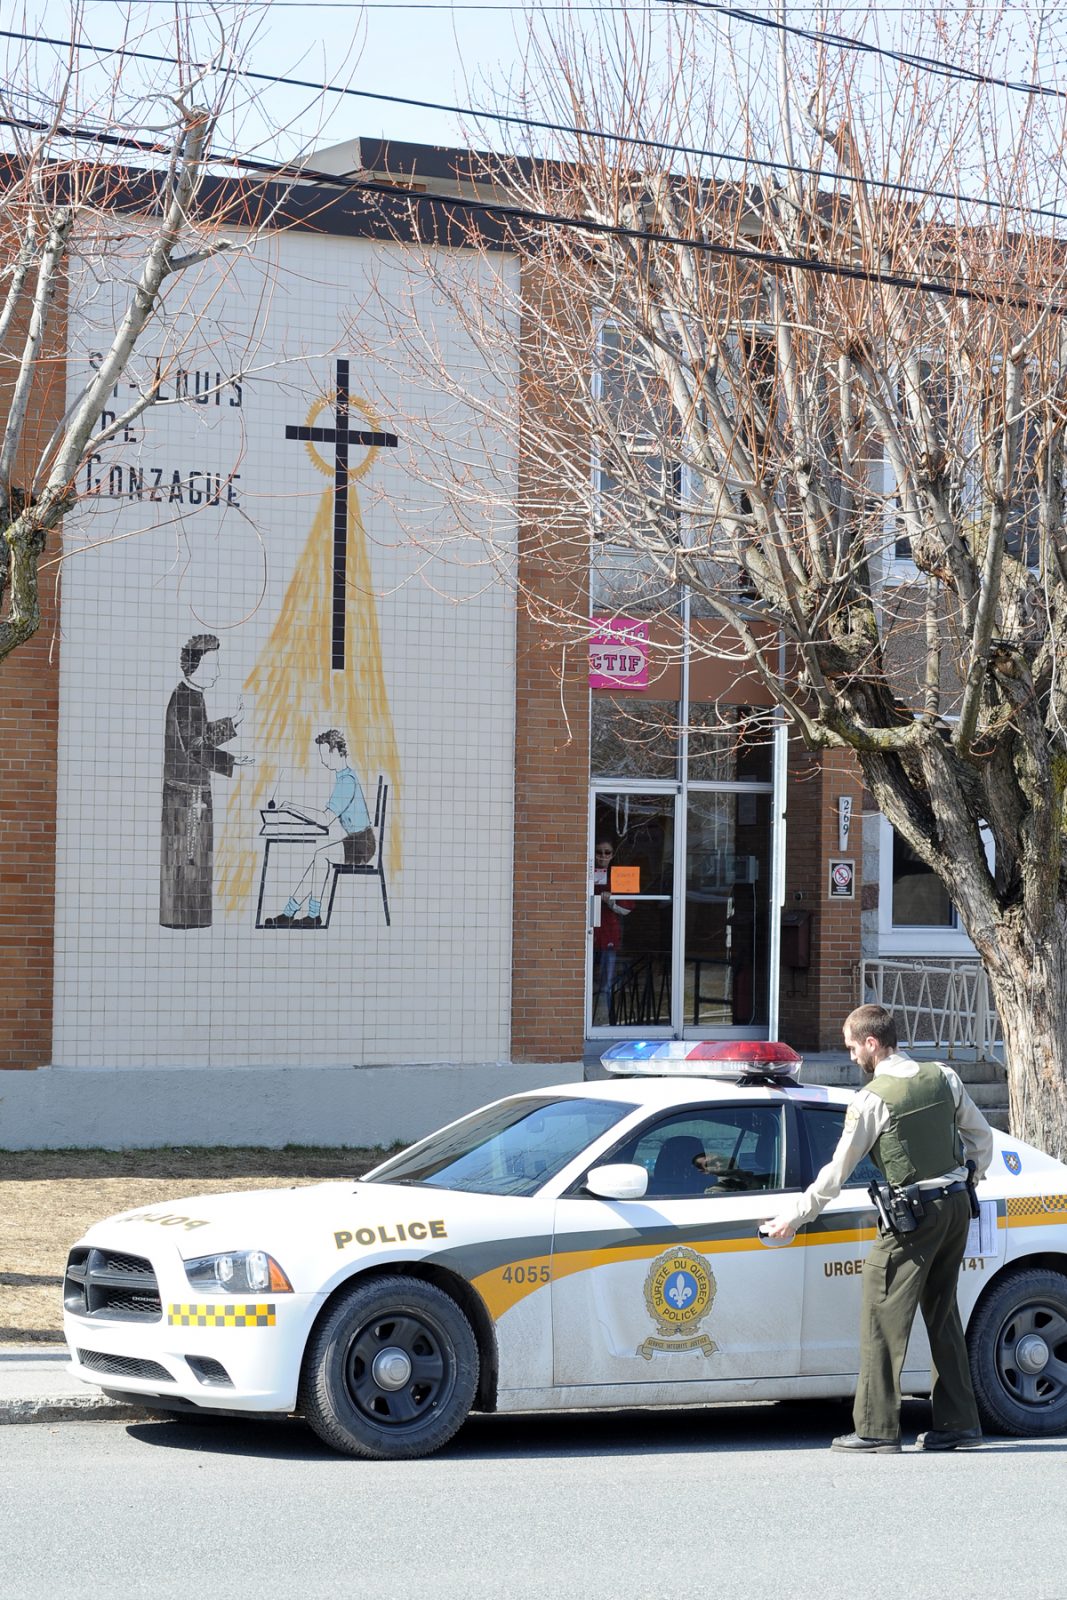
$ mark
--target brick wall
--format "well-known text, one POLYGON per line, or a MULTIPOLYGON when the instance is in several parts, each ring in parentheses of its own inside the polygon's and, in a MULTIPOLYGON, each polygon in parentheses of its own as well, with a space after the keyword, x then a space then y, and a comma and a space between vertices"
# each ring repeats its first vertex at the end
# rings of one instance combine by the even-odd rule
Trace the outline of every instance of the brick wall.
MULTIPOLYGON (((0 663, 0 1006, 0 1069, 28 1069, 52 1061, 52 1022, 59 657, 57 567, 49 561, 60 549, 61 534, 51 533, 40 573, 42 623, 35 636, 0 663)), ((30 480, 42 449, 62 415, 66 372, 61 354, 66 310, 60 303, 53 316, 50 341, 40 361, 23 447, 16 465, 15 481, 23 486, 30 480)), ((11 381, 10 369, 0 376, 0 414, 4 414, 11 381)), ((7 347, 18 349, 20 330, 16 326, 7 347)))
POLYGON ((847 1013, 859 1003, 858 974, 860 935, 862 844, 860 822, 862 785, 858 767, 847 751, 813 755, 798 746, 791 746, 788 787, 786 882, 784 911, 805 910, 811 914, 811 964, 807 972, 782 965, 779 1036, 800 1050, 842 1049, 841 1025, 847 1013), (854 899, 830 900, 828 886, 828 861, 840 855, 853 859, 856 871, 854 899), (853 818, 847 850, 838 849, 838 796, 852 796, 853 818))
POLYGON ((568 667, 561 677, 560 651, 521 607, 518 622, 516 729, 515 856, 513 914, 512 1058, 518 1061, 579 1060, 583 1046, 588 828, 588 698, 586 660, 569 652, 568 667))
POLYGON ((541 513, 546 478, 538 463, 547 441, 563 424, 534 337, 527 329, 522 340, 520 388, 523 408, 519 450, 519 551, 517 621, 515 787, 511 1055, 516 1062, 580 1060, 583 1047, 588 862, 589 732, 588 652, 577 644, 580 633, 579 619, 587 615, 588 530, 577 508, 572 525, 559 512, 565 492, 552 483, 553 507, 541 513))

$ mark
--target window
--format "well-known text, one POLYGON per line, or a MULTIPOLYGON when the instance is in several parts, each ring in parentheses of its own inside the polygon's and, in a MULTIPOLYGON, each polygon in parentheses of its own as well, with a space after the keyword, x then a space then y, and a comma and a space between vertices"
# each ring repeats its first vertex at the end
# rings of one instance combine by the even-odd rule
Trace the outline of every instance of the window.
POLYGON ((615 695, 597 691, 591 697, 590 761, 593 777, 620 778, 628 777, 676 779, 678 768, 678 706, 676 701, 649 700, 643 695, 625 694, 615 695))
MULTIPOLYGON (((815 1108, 805 1107, 802 1111, 802 1118, 808 1141, 812 1178, 830 1160, 840 1139, 844 1122, 845 1106, 815 1108)), ((868 1155, 859 1163, 844 1188, 866 1188, 873 1181, 882 1181, 882 1174, 868 1155)))
POLYGON ((414 1146, 375 1169, 367 1181, 419 1185, 493 1195, 531 1195, 618 1121, 635 1109, 632 1105, 576 1097, 559 1099, 525 1097, 482 1110, 414 1146))
MULTIPOLYGON (((1004 412, 989 392, 977 393, 946 370, 943 357, 933 353, 920 361, 923 396, 931 410, 936 444, 943 453, 943 470, 950 475, 948 494, 952 514, 977 524, 989 522, 991 486, 996 476, 1004 412), (971 459, 976 436, 989 439, 989 457, 965 468, 964 459, 971 459)), ((1005 537, 1006 552, 1031 567, 1037 565, 1039 549, 1039 465, 1041 426, 1037 416, 1028 411, 1023 419, 1014 474, 1010 485, 1005 537)), ((891 543, 897 561, 911 561, 911 540, 904 532, 893 469, 886 458, 883 479, 887 519, 896 531, 891 543)), ((897 386, 898 408, 915 442, 920 443, 920 429, 911 420, 903 380, 897 386)))
MULTIPOLYGON (((878 815, 875 823, 878 859, 878 909, 864 912, 865 955, 878 959, 915 958, 930 959, 973 959, 977 954, 945 889, 883 815, 878 815)), ((991 870, 995 864, 992 836, 983 829, 986 854, 991 870)), ((869 819, 864 817, 864 834, 869 819)))
POLYGON ((599 401, 600 423, 597 433, 597 502, 596 537, 607 543, 626 543, 632 533, 645 533, 668 544, 677 542, 683 486, 683 469, 672 448, 679 434, 670 395, 651 358, 617 325, 606 321, 600 329, 594 394, 599 401))
POLYGON ((688 753, 690 780, 756 782, 771 784, 774 721, 766 708, 756 710, 747 706, 690 700, 688 723, 688 753))
POLYGON ((908 842, 894 830, 893 835, 892 892, 892 923, 898 927, 956 928, 956 915, 947 891, 937 876, 918 856, 908 842))
MULTIPOLYGON (((923 397, 931 411, 935 438, 939 444, 946 444, 949 430, 950 392, 948 376, 943 367, 934 358, 923 358, 920 362, 923 397)), ((901 531, 903 520, 900 514, 900 498, 894 493, 896 482, 892 467, 886 460, 886 495, 891 495, 892 515, 898 531, 894 543, 894 554, 897 560, 910 561, 912 553, 911 539, 901 531)), ((921 428, 911 422, 911 413, 908 406, 906 387, 902 379, 897 385, 897 404, 901 417, 906 419, 906 427, 917 441, 921 436, 921 428)))
POLYGON ((1040 423, 1031 412, 1024 419, 1021 430, 1010 505, 1005 530, 1005 547, 1008 553, 1030 567, 1036 567, 1039 559, 1040 507, 1039 472, 1040 442, 1040 423))
POLYGON ((732 595, 755 595, 744 562, 744 538, 730 518, 750 515, 753 507, 729 457, 731 448, 708 431, 703 448, 715 457, 714 466, 696 446, 688 423, 707 413, 704 396, 714 389, 735 434, 732 445, 740 445, 759 475, 769 472, 767 436, 773 425, 776 402, 774 339, 756 332, 725 338, 710 352, 703 328, 661 330, 657 339, 672 341, 671 356, 694 411, 688 420, 676 409, 674 393, 652 357, 633 333, 608 319, 599 329, 593 391, 599 414, 594 441, 593 609, 629 612, 678 606, 679 592, 673 582, 675 546, 688 547, 695 575, 691 603, 695 618, 716 615, 706 593, 724 588, 732 595), (597 543, 606 548, 606 557, 597 553, 597 543))
POLYGON ((783 1188, 784 1137, 782 1108, 771 1106, 717 1107, 689 1108, 640 1131, 611 1155, 612 1162, 632 1162, 644 1166, 650 1175, 646 1199, 701 1198, 783 1188))
POLYGON ((640 616, 647 614, 675 614, 680 609, 681 590, 671 575, 660 569, 646 551, 594 541, 590 558, 590 610, 593 615, 640 616))

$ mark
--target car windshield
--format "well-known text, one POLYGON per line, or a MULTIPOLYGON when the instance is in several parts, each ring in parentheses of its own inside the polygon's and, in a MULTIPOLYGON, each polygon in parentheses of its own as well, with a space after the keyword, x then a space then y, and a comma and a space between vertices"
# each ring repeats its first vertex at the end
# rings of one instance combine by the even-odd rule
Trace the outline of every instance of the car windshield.
POLYGON ((586 1147, 634 1109, 632 1105, 586 1098, 525 1097, 489 1107, 426 1139, 375 1169, 368 1182, 417 1184, 484 1194, 529 1196, 584 1151, 586 1147))

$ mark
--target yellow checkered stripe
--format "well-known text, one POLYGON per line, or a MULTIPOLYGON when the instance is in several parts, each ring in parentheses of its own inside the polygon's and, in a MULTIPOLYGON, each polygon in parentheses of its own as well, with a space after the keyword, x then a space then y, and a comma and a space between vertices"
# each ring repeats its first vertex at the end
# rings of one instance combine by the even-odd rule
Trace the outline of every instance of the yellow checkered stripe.
POLYGON ((1067 1212, 1067 1194, 1008 1198, 1006 1204, 1007 1217, 1012 1218, 1045 1218, 1053 1215, 1059 1221, 1067 1212))
POLYGON ((268 1303, 223 1305, 174 1303, 168 1306, 167 1324, 174 1326, 219 1327, 233 1328, 274 1326, 276 1322, 276 1306, 268 1303))

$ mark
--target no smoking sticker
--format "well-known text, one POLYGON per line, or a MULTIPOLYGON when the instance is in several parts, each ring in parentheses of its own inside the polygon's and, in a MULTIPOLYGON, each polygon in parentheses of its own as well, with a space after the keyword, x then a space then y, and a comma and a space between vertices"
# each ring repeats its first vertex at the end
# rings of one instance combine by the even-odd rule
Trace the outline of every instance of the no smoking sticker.
POLYGON ((832 859, 829 864, 829 898, 842 898, 853 899, 855 884, 854 861, 850 859, 832 859))

